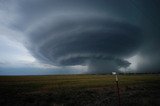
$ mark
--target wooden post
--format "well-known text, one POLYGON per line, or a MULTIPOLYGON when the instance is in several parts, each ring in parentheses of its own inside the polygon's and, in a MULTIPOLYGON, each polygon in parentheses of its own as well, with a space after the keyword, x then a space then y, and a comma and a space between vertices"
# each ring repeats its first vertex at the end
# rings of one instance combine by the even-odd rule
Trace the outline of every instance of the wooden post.
POLYGON ((118 102, 119 106, 121 106, 120 94, 119 89, 119 88, 118 75, 117 76, 116 72, 112 72, 113 76, 114 74, 116 78, 116 84, 117 90, 118 102))
POLYGON ((116 74, 116 79, 117 91, 118 98, 119 106, 121 106, 120 95, 119 89, 118 76, 116 74))

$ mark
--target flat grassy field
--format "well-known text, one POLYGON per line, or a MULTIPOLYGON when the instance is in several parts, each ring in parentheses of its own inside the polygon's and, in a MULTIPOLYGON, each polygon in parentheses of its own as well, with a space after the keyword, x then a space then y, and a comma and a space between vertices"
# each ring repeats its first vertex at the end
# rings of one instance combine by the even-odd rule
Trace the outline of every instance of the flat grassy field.
MULTIPOLYGON (((118 100, 117 96, 116 87, 115 76, 111 75, 52 75, 48 76, 0 76, 0 106, 87 106, 118 106, 118 100)), ((151 75, 147 74, 143 74, 139 75, 119 75, 119 82, 120 94, 121 106, 160 106, 160 75, 158 74, 151 75)))

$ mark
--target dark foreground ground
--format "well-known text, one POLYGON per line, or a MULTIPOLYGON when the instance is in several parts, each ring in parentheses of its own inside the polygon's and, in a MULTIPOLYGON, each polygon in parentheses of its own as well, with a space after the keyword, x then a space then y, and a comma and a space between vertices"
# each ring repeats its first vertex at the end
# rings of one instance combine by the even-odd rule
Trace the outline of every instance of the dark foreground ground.
MULTIPOLYGON (((118 100, 116 90, 115 76, 111 75, 66 75, 60 76, 55 76, 0 76, 0 106, 118 106, 118 100)), ((119 81, 120 90, 121 102, 121 106, 160 106, 160 75, 120 75, 119 77, 120 83, 119 81)))

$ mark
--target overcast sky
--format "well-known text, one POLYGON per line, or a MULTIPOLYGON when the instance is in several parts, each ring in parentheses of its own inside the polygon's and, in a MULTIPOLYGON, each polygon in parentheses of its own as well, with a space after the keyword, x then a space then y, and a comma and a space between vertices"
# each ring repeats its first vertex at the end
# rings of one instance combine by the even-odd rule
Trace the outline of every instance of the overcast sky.
POLYGON ((159 72, 160 70, 160 18, 160 4, 159 0, 0 0, 0 75, 24 75, 55 74, 67 74, 90 73, 109 73, 113 71, 142 72, 159 72))

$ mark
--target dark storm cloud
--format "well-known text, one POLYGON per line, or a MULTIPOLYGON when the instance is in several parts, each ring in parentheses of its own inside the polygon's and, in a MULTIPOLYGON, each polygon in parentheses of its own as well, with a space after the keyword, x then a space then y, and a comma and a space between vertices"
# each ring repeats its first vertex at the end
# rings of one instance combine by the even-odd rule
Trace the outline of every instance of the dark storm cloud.
MULTIPOLYGON (((65 66, 80 65, 88 65, 96 70, 98 66, 94 64, 103 63, 100 61, 102 61, 106 64, 110 63, 111 61, 114 65, 110 65, 106 67, 106 69, 114 66, 113 70, 118 70, 118 68, 126 66, 126 65, 129 66, 128 62, 125 62, 123 58, 128 57, 136 52, 139 48, 141 44, 142 40, 142 36, 141 31, 138 27, 125 22, 119 22, 115 20, 111 19, 101 18, 95 16, 95 17, 91 19, 78 16, 80 17, 76 18, 78 17, 64 17, 60 19, 56 23, 52 24, 52 20, 49 25, 48 23, 46 28, 41 29, 43 30, 39 30, 40 26, 34 30, 30 32, 29 44, 31 45, 28 47, 35 56, 39 59, 48 61, 55 65, 65 66)), ((43 23, 42 25, 42 26, 46 23, 43 23)), ((114 71, 110 69, 109 71, 114 71)))
POLYGON ((131 64, 127 61, 118 59, 112 59, 114 58, 110 59, 103 59, 105 60, 99 59, 93 59, 89 62, 88 66, 89 64, 89 71, 87 72, 92 73, 106 73, 106 72, 110 73, 114 71, 117 71, 119 68, 124 67, 125 68, 129 66, 131 64))
POLYGON ((75 19, 75 17, 72 21, 71 19, 67 20, 65 16, 65 19, 64 19, 57 24, 59 25, 55 25, 47 26, 50 27, 45 29, 45 28, 37 33, 33 32, 33 35, 31 32, 31 36, 30 41, 34 47, 31 49, 37 49, 33 51, 35 55, 36 53, 36 57, 40 53, 39 57, 44 56, 49 60, 57 65, 72 65, 81 64, 85 63, 86 60, 95 59, 108 59, 108 57, 120 58, 120 59, 128 56, 135 52, 135 50, 137 50, 140 45, 141 41, 141 33, 140 29, 135 26, 122 22, 117 22, 112 20, 98 19, 99 18, 93 19, 75 19))
MULTIPOLYGON (((159 30, 160 26, 159 5, 158 7, 159 1, 153 0, 143 0, 139 1, 131 0, 85 0, 78 1, 72 0, 34 0, 36 1, 28 0, 24 0, 22 1, 18 1, 19 8, 19 12, 20 16, 16 24, 12 25, 13 28, 20 30, 25 32, 26 36, 26 40, 24 44, 36 58, 40 60, 54 65, 63 66, 84 65, 89 66, 90 72, 97 73, 111 72, 109 71, 117 70, 122 67, 128 67, 131 63, 125 59, 135 55, 139 55, 147 61, 151 60, 150 64, 147 68, 150 69, 160 69, 158 64, 160 61, 160 51, 159 46, 160 38, 159 36, 160 32, 159 30)), ((137 66, 142 70, 146 70, 146 63, 144 63, 137 66)))

